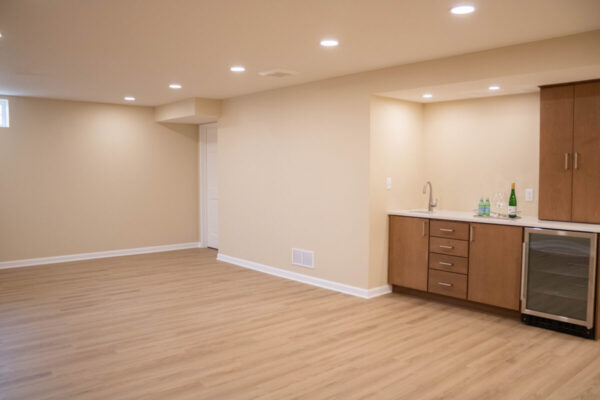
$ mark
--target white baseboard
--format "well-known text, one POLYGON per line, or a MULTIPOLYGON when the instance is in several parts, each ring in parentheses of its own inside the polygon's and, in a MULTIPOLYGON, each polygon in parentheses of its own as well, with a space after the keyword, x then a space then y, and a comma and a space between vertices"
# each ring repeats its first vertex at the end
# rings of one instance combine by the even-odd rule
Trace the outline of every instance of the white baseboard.
POLYGON ((25 259, 0 262, 0 269, 4 269, 49 264, 92 259, 142 254, 186 249, 204 247, 201 242, 189 242, 185 243, 145 247, 137 248, 96 252, 73 254, 69 255, 48 257, 25 259))
POLYGON ((385 285, 370 289, 365 289, 349 285, 323 279, 285 270, 238 258, 219 253, 217 257, 217 260, 280 277, 311 285, 367 299, 383 295, 391 292, 391 285, 385 285))

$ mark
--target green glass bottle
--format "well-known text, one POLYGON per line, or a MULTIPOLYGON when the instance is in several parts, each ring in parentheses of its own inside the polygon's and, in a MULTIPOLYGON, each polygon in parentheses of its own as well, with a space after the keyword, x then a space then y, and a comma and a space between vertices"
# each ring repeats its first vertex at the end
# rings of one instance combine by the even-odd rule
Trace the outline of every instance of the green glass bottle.
POLYGON ((516 218, 517 216, 517 201, 515 191, 515 183, 512 183, 511 190, 510 199, 509 197, 508 216, 511 218, 516 218))

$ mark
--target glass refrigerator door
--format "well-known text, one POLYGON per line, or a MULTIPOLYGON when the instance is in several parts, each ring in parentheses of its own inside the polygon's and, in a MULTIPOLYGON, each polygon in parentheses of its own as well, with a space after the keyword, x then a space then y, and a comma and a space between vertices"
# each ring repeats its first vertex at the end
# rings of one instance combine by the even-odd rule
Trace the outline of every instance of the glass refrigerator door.
POLYGON ((526 295, 524 307, 531 314, 587 326, 591 329, 593 322, 595 274, 596 235, 585 233, 527 229, 526 234, 527 257, 526 266, 526 295))

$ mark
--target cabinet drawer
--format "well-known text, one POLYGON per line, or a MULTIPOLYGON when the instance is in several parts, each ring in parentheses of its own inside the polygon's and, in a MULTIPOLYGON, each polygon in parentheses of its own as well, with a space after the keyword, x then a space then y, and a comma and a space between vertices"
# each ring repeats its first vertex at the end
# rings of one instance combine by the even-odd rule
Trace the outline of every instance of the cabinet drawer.
POLYGON ((464 257, 468 257, 468 241, 434 237, 430 237, 430 252, 457 256, 464 257))
POLYGON ((432 220, 430 224, 430 234, 431 236, 448 238, 464 240, 468 240, 469 232, 469 224, 462 222, 447 221, 441 220, 432 220))
POLYGON ((428 288, 428 292, 464 299, 467 297, 467 277, 468 276, 454 273, 429 269, 428 288))
POLYGON ((431 253, 429 259, 429 268, 439 270, 463 274, 468 274, 468 259, 466 258, 441 254, 431 253))

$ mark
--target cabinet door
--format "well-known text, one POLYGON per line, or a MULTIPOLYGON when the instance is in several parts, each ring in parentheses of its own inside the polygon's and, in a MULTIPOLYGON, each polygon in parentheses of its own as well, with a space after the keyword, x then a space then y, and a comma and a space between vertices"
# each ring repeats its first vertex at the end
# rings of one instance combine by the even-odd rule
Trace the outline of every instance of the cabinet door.
POLYGON ((471 236, 468 279, 468 300, 519 311, 523 228, 502 225, 480 224, 471 224, 472 231, 471 236))
POLYGON ((575 85, 574 126, 574 147, 572 220, 577 222, 600 223, 600 81, 575 85))
POLYGON ((572 206, 572 179, 573 173, 572 168, 574 87, 574 85, 561 86, 542 88, 540 94, 540 162, 539 185, 539 219, 570 221, 572 206))
POLYGON ((390 284, 426 291, 427 290, 428 268, 428 243, 429 221, 428 219, 394 216, 390 216, 389 239, 388 280, 390 284))

